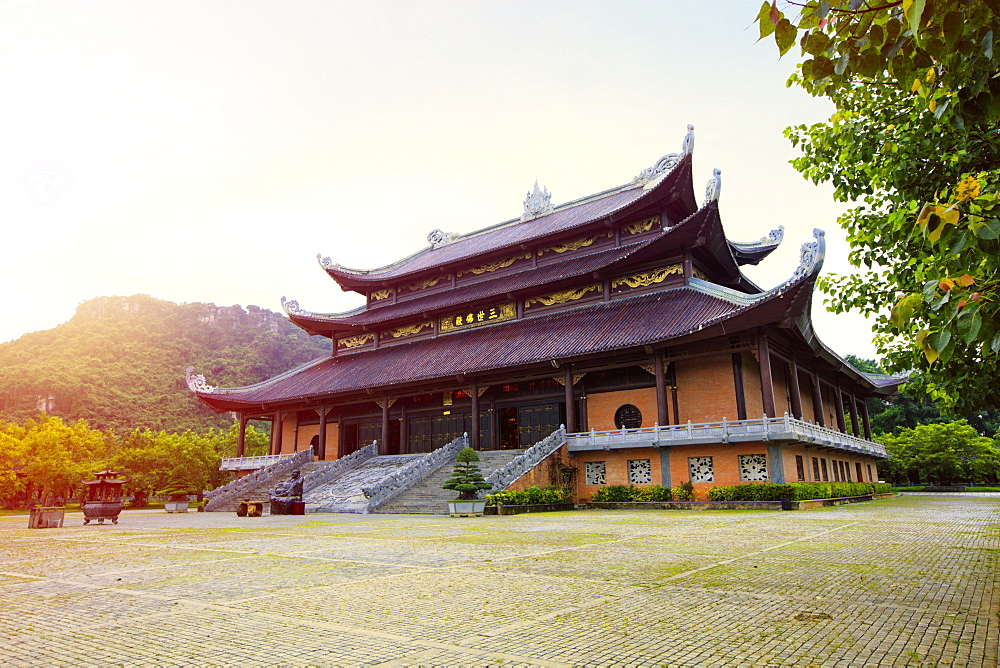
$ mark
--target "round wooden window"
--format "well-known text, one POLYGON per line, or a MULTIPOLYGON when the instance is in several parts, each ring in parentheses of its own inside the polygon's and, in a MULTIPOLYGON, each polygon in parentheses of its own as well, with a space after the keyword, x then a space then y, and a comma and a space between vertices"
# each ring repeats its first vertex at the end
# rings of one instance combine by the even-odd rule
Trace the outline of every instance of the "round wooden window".
POLYGON ((639 408, 631 404, 625 404, 618 408, 614 417, 614 421, 617 428, 635 429, 641 427, 642 423, 642 415, 639 408))

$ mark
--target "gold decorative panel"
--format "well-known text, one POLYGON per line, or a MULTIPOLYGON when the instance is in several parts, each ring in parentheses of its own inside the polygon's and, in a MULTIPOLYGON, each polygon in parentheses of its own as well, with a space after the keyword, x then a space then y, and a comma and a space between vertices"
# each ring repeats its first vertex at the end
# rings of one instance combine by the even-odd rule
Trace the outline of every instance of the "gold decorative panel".
POLYGON ((694 269, 692 273, 694 277, 702 280, 709 281, 708 276, 698 269, 694 269))
POLYGON ((602 289, 600 284, 595 283, 584 287, 566 290, 529 298, 525 300, 525 308, 529 307, 534 304, 541 304, 545 306, 550 306, 560 304, 579 299, 591 292, 601 292, 602 289))
POLYGON ((651 230, 655 226, 659 224, 659 217, 655 216, 628 224, 623 227, 623 231, 631 235, 638 234, 651 230))
POLYGON ((395 339, 417 334, 428 328, 433 328, 433 321, 426 321, 424 322, 403 326, 389 330, 385 334, 395 339))
POLYGON ((365 333, 355 336, 341 338, 337 340, 337 344, 338 348, 343 348, 347 349, 359 347, 365 345, 374 339, 374 333, 365 333))
POLYGON ((516 305, 512 302, 493 307, 489 307, 481 309, 448 315, 441 318, 439 322, 439 329, 442 333, 476 326, 493 322, 499 322, 516 318, 516 305))
POLYGON ((617 288, 621 286, 627 286, 632 288, 647 287, 661 282, 671 275, 683 275, 683 267, 680 263, 666 267, 616 278, 612 282, 612 287, 617 288))
POLYGON ((431 278, 425 280, 402 286, 402 290, 415 291, 435 286, 444 280, 447 280, 451 277, 448 275, 442 275, 431 278))
POLYGON ((386 299, 390 297, 392 293, 391 289, 383 289, 381 290, 373 291, 370 296, 372 301, 376 301, 386 299))
POLYGON ((607 231, 588 237, 584 237, 562 244, 543 247, 537 251, 539 257, 548 252, 562 253, 570 251, 574 251, 591 245, 601 238, 613 238, 613 232, 607 231))
POLYGON ((457 272, 457 277, 461 277, 467 274, 471 274, 480 275, 484 273, 492 272, 504 268, 509 267, 517 261, 523 259, 531 259, 531 253, 522 253, 508 258, 468 269, 464 269, 457 272))

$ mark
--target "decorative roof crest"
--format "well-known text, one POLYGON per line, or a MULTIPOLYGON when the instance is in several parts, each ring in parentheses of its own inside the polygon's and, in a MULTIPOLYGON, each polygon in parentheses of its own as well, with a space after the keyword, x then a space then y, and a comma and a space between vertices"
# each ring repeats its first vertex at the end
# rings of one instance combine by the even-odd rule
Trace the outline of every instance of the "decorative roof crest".
POLYGON ((307 312, 301 308, 297 300, 287 300, 286 297, 282 296, 280 301, 282 308, 287 315, 300 314, 304 314, 307 312))
POLYGON ((713 170, 713 175, 709 180, 706 187, 705 196, 703 207, 708 205, 710 202, 718 200, 721 190, 721 171, 718 167, 713 170))
POLYGON ((529 191, 524 202, 524 211, 521 217, 522 222, 550 213, 554 210, 551 201, 551 194, 546 188, 540 189, 536 179, 533 191, 529 191))
POLYGON ((322 256, 322 253, 317 253, 317 260, 321 266, 325 269, 339 269, 340 265, 332 261, 330 257, 322 256))
POLYGON ((645 169, 638 175, 634 178, 633 183, 644 185, 657 178, 671 171, 681 160, 685 156, 689 155, 693 152, 694 144, 694 128, 693 124, 687 124, 688 131, 683 141, 680 153, 670 153, 663 156, 651 167, 645 169))
POLYGON ((427 240, 430 244, 432 249, 436 249, 440 247, 451 243, 458 239, 461 235, 453 232, 445 232, 439 229, 434 229, 427 236, 427 240))
POLYGON ((779 225, 778 229, 771 230, 768 235, 761 238, 759 243, 762 245, 778 245, 782 242, 784 234, 784 225, 779 225))
POLYGON ((216 392, 217 388, 208 384, 203 374, 194 374, 194 366, 189 366, 186 370, 186 381, 190 391, 197 393, 210 394, 216 392))
POLYGON ((817 228, 813 230, 813 234, 816 241, 812 242, 803 243, 800 250, 800 263, 792 276, 791 281, 796 281, 804 276, 816 274, 821 270, 825 254, 825 232, 817 228))

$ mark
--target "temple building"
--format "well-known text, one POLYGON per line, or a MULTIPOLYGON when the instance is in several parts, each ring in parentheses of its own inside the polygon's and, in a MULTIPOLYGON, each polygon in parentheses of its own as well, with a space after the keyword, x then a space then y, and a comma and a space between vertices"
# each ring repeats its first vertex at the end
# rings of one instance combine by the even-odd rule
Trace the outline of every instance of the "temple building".
POLYGON ((379 455, 430 452, 466 432, 474 449, 525 449, 565 426, 556 457, 578 500, 604 485, 693 483, 700 493, 713 485, 755 481, 876 481, 884 447, 872 441, 865 398, 892 394, 901 379, 863 373, 825 346, 813 332, 809 307, 826 248, 821 230, 802 246, 800 262, 783 284, 763 291, 742 273, 741 266, 762 262, 783 240, 781 227, 750 243, 727 239, 719 213, 720 172, 716 169, 699 204, 692 182, 693 130, 690 126, 680 152, 668 154, 626 184, 557 206, 537 183, 524 202, 522 216, 465 235, 433 230, 424 250, 378 269, 351 269, 319 256, 319 265, 342 289, 364 295, 365 305, 343 313, 315 313, 284 297, 281 302, 291 321, 309 333, 330 338, 332 354, 248 388, 215 388, 189 370, 189 386, 212 409, 237 413, 242 439, 248 419, 272 421, 271 455, 289 454, 311 447, 318 460, 335 460, 377 440, 379 455))

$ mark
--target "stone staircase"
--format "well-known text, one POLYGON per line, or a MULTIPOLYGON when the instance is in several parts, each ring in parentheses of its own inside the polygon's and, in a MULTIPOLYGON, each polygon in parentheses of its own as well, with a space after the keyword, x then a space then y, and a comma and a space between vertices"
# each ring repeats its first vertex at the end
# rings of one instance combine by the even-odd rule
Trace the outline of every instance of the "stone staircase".
POLYGON ((374 457, 366 461, 356 468, 347 472, 343 475, 306 493, 304 499, 307 513, 364 513, 368 502, 362 491, 363 486, 377 483, 412 461, 421 458, 422 454, 409 455, 386 455, 374 457))
MULTIPOLYGON (((437 469, 417 484, 391 501, 376 509, 375 513, 421 514, 447 515, 447 501, 452 500, 458 495, 454 492, 440 487, 451 477, 455 461, 450 461, 437 469)), ((480 457, 479 465, 484 477, 507 464, 519 455, 523 454, 525 450, 505 450, 501 451, 483 451, 478 453, 480 457)))
MULTIPOLYGON (((253 487, 243 492, 239 497, 213 508, 213 512, 235 512, 241 501, 248 499, 252 502, 270 503, 270 494, 276 486, 290 477, 290 473, 285 472, 277 475, 268 476, 253 487)), ((329 462, 318 461, 316 462, 307 462, 295 468, 304 476, 313 471, 333 463, 329 462)))

